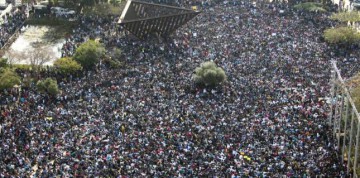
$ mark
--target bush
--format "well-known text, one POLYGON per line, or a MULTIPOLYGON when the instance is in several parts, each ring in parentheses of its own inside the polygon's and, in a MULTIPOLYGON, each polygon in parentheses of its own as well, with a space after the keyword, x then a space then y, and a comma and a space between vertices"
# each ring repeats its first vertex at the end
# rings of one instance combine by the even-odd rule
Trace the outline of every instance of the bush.
POLYGON ((207 87, 214 87, 220 84, 226 80, 226 75, 223 69, 219 67, 217 67, 215 63, 211 61, 212 62, 206 62, 202 63, 200 67, 198 67, 195 69, 195 73, 193 76, 193 80, 194 80, 196 84, 201 85, 207 87))
POLYGON ((114 48, 116 49, 113 49, 113 55, 112 56, 114 59, 121 60, 122 52, 122 50, 118 48, 114 48))
POLYGON ((104 55, 105 51, 105 49, 103 45, 99 43, 92 40, 88 40, 90 41, 85 42, 82 44, 77 48, 75 53, 73 59, 79 63, 80 63, 83 68, 89 70, 89 69, 93 69, 95 66, 99 61, 100 57, 101 57, 104 55))
POLYGON ((61 58, 56 60, 54 63, 54 67, 56 67, 59 72, 63 74, 73 74, 77 72, 82 70, 82 66, 77 62, 71 58, 65 57, 66 58, 61 58))
POLYGON ((124 62, 122 60, 121 62, 122 56, 122 51, 118 48, 112 48, 114 49, 107 51, 110 53, 104 57, 103 62, 106 66, 112 69, 118 69, 124 66, 124 62))
POLYGON ((22 87, 25 88, 31 88, 35 82, 35 79, 30 77, 31 76, 28 76, 22 79, 22 87))
POLYGON ((13 68, 21 70, 29 71, 33 70, 32 69, 31 65, 27 64, 13 64, 13 68))
POLYGON ((59 93, 58 84, 57 86, 57 81, 50 78, 46 78, 45 80, 39 80, 36 85, 38 91, 42 93, 47 93, 54 96, 59 93))
POLYGON ((359 86, 353 89, 352 90, 351 92, 352 98, 357 109, 359 112, 360 106, 360 88, 359 86))
POLYGON ((346 85, 349 89, 350 94, 355 105, 359 112, 360 110, 360 72, 359 72, 347 80, 346 81, 346 85))
POLYGON ((108 61, 109 63, 110 68, 114 69, 118 69, 122 67, 123 65, 120 61, 111 59, 108 61))
POLYGON ((0 75, 0 89, 2 90, 6 89, 10 89, 14 87, 15 85, 19 85, 21 83, 20 78, 17 74, 17 73, 12 70, 8 68, 5 68, 0 75))
POLYGON ((348 45, 355 44, 359 43, 360 39, 360 33, 359 33, 354 29, 350 27, 337 27, 339 28, 334 28, 325 30, 323 35, 325 39, 328 43, 335 44, 341 44, 348 45))
POLYGON ((6 68, 7 66, 7 59, 5 58, 0 58, 0 68, 6 68))
POLYGON ((307 11, 312 12, 326 12, 326 9, 324 8, 322 3, 311 2, 307 2, 305 3, 301 3, 294 6, 295 9, 307 11))
POLYGON ((343 12, 335 13, 331 15, 330 19, 335 20, 337 20, 343 22, 359 22, 360 20, 360 13, 357 11, 346 11, 348 12, 343 12))
POLYGON ((360 73, 358 73, 352 77, 348 80, 346 82, 347 87, 349 88, 350 94, 353 100, 355 105, 359 112, 360 106, 360 73))

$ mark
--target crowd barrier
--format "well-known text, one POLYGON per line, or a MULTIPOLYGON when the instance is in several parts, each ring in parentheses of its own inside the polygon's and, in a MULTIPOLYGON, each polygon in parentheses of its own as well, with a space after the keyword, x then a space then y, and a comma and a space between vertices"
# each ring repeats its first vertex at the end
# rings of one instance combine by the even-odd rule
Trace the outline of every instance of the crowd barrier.
POLYGON ((348 87, 345 82, 341 76, 340 70, 338 69, 335 61, 330 62, 332 66, 331 81, 330 79, 331 91, 330 89, 331 97, 329 98, 330 110, 329 116, 328 118, 329 124, 333 129, 333 135, 336 139, 336 147, 340 155, 342 161, 346 168, 347 174, 355 178, 358 177, 357 170, 360 168, 358 163, 360 159, 359 158, 360 123, 360 116, 353 100, 350 94, 348 87))

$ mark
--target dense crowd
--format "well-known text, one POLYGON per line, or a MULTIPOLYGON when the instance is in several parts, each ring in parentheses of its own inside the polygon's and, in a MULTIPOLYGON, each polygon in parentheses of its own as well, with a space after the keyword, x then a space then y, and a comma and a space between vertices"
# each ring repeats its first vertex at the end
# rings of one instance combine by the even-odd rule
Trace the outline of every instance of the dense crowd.
MULTIPOLYGON (((23 90, 19 93, 15 89, 1 95, 0 137, 2 145, 0 149, 0 177, 20 176, 49 177, 61 176, 66 177, 100 176, 121 177, 261 177, 345 177, 344 167, 337 157, 333 138, 327 123, 327 106, 325 98, 329 92, 330 59, 339 61, 341 67, 358 66, 357 52, 342 54, 325 43, 321 37, 323 30, 334 25, 324 14, 298 12, 284 4, 253 3, 231 0, 203 7, 203 12, 173 35, 169 43, 158 43, 136 40, 114 25, 115 18, 81 17, 81 24, 68 39, 63 49, 63 55, 72 55, 77 44, 90 38, 98 38, 108 46, 119 46, 125 57, 126 65, 123 69, 111 70, 100 64, 98 72, 86 72, 84 76, 59 83, 62 93, 55 98, 40 94, 32 87, 23 90), (212 89, 200 89, 190 83, 193 70, 201 63, 212 59, 227 72, 228 80, 224 86, 212 89)), ((347 77, 356 72, 358 68, 343 74, 347 77)))
POLYGON ((3 47, 10 38, 17 30, 17 29, 21 28, 24 23, 26 16, 24 12, 23 11, 15 10, 10 12, 5 19, 6 19, 0 26, 0 49, 3 47))
POLYGON ((113 16, 105 17, 100 17, 95 15, 93 16, 83 16, 81 15, 77 17, 79 22, 79 26, 73 30, 72 36, 67 37, 62 49, 62 56, 72 56, 74 53, 78 45, 90 39, 98 40, 106 46, 116 46, 116 42, 119 40, 118 33, 119 31, 116 24, 118 17, 113 16))

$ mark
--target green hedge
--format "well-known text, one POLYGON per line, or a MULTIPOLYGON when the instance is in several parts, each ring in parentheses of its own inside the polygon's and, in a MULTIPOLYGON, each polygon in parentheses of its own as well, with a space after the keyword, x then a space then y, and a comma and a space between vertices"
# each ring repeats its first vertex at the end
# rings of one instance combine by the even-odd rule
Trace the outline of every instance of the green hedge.
POLYGON ((301 3, 294 6, 295 9, 308 11, 313 12, 325 12, 327 11, 324 7, 322 3, 311 2, 307 2, 305 3, 301 3))
POLYGON ((343 22, 359 22, 360 20, 360 13, 357 11, 350 11, 346 12, 343 12, 335 13, 331 15, 330 19, 335 20, 337 20, 343 22))
POLYGON ((358 44, 360 41, 360 33, 358 32, 354 29, 350 27, 336 27, 338 28, 333 28, 325 30, 323 35, 325 39, 328 43, 334 44, 349 45, 354 44, 358 44))

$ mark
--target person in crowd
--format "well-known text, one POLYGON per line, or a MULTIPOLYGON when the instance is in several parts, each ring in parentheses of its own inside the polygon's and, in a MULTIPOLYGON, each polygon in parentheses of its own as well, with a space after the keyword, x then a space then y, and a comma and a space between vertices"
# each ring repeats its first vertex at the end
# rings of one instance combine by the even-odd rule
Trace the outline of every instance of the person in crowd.
MULTIPOLYGON (((75 76, 66 81, 59 79, 59 86, 62 92, 55 98, 37 92, 34 84, 20 91, 12 90, 1 94, 0 138, 2 145, 0 149, 0 177, 84 177, 270 177, 345 177, 345 168, 336 154, 336 149, 327 118, 329 109, 324 98, 329 94, 330 59, 337 60, 342 68, 351 66, 353 70, 342 70, 344 76, 349 77, 359 69, 358 52, 354 51, 345 56, 333 51, 321 38, 324 29, 336 25, 324 14, 299 12, 285 4, 260 2, 256 4, 245 1, 232 0, 224 1, 179 1, 179 5, 198 5, 203 12, 172 35, 170 42, 166 44, 149 41, 140 41, 133 38, 115 24, 117 17, 78 16, 80 24, 67 39, 62 49, 63 56, 72 56, 78 45, 89 39, 100 39, 107 48, 119 47, 125 57, 126 66, 122 69, 108 69, 105 64, 99 64, 97 72, 86 72, 81 76, 75 76), (223 86, 212 89, 199 88, 191 84, 191 77, 195 69, 201 62, 212 60, 226 71, 228 78, 223 86)), ((43 70, 41 77, 63 78, 59 74, 43 70)), ((18 71, 22 76, 31 75, 25 71, 18 71)))
POLYGON ((3 48, 3 47, 10 38, 11 37, 13 36, 16 31, 22 27, 26 18, 24 11, 14 10, 9 14, 6 15, 8 16, 6 19, 0 26, 0 49, 3 48))

